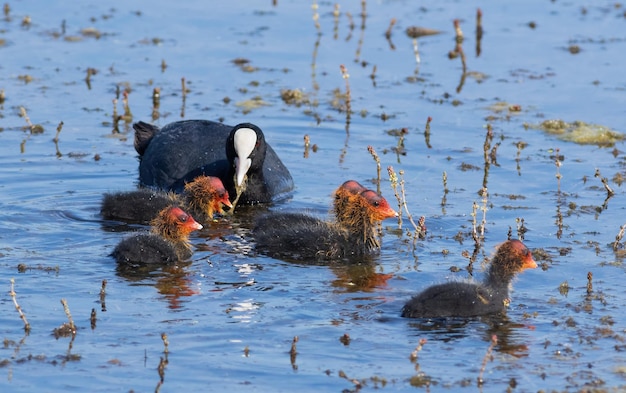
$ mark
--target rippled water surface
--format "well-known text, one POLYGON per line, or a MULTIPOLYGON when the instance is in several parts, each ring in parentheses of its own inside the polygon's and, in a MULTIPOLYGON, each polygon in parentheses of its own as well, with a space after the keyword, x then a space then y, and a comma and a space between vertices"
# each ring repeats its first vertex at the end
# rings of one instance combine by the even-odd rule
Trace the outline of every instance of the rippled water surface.
POLYGON ((0 329, 0 391, 415 391, 620 391, 626 387, 624 257, 620 227, 625 224, 624 151, 626 11, 620 2, 481 2, 483 35, 477 36, 477 6, 454 0, 423 4, 408 1, 316 2, 287 1, 83 2, 72 4, 38 1, 10 1, 0 21, 0 329), (256 255, 249 235, 250 221, 268 208, 243 209, 191 236, 195 251, 189 264, 141 274, 118 271, 109 253, 133 227, 100 220, 98 207, 103 193, 137 188, 137 160, 132 143, 131 122, 141 120, 161 125, 184 118, 257 123, 292 173, 297 187, 289 200, 270 206, 269 210, 304 210, 326 217, 332 190, 349 178, 376 187, 377 169, 368 145, 380 156, 382 194, 396 207, 387 167, 402 175, 408 212, 416 219, 425 216, 427 238, 415 241, 409 220, 385 220, 381 255, 349 267, 296 264, 256 255), (525 239, 541 267, 518 276, 507 317, 452 321, 443 324, 400 318, 400 308, 409 297, 427 285, 452 279, 482 278, 482 263, 508 235, 525 239), (548 133, 535 126, 546 120, 581 121, 603 137, 612 129, 618 140, 548 133), (55 337, 54 331, 69 320, 60 300, 64 299, 77 328, 76 336, 55 337), (407 28, 421 26, 441 33, 418 38, 419 63, 407 28), (19 304, 32 329, 28 335, 13 302, 19 304), (476 247, 472 236, 473 220, 484 235, 476 247), (464 39, 458 45, 453 20, 458 20, 464 39))

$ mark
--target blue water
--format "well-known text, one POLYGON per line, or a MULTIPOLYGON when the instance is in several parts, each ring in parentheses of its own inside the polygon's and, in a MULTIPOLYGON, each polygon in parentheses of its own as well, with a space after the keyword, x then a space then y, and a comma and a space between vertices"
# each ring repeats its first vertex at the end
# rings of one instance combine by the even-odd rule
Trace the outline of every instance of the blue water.
POLYGON ((609 148, 572 143, 524 126, 548 119, 579 120, 624 132, 624 9, 612 3, 544 2, 505 3, 494 1, 481 4, 484 31, 480 56, 476 56, 475 5, 450 0, 431 5, 394 1, 340 3, 338 19, 333 16, 334 4, 290 1, 217 3, 152 1, 138 4, 85 2, 71 6, 34 1, 9 3, 9 16, 0 19, 0 85, 6 98, 0 105, 0 330, 0 391, 374 391, 481 391, 488 392, 580 391, 594 387, 614 392, 624 388, 623 256, 611 247, 623 222, 624 190, 616 175, 624 175, 624 143, 609 148), (404 171, 407 205, 413 217, 425 216, 429 235, 413 245, 405 212, 400 232, 396 220, 385 220, 382 252, 372 263, 359 266, 314 266, 293 264, 256 255, 247 232, 255 210, 213 224, 191 237, 196 250, 188 265, 137 276, 120 274, 109 254, 129 230, 100 221, 99 204, 103 192, 134 189, 137 184, 137 161, 130 124, 121 120, 114 131, 113 112, 125 112, 119 91, 127 89, 133 119, 163 124, 183 118, 219 119, 231 125, 246 120, 260 125, 297 183, 292 198, 270 210, 306 210, 323 217, 328 213, 331 192, 347 178, 375 187, 376 165, 366 147, 373 146, 381 158, 383 195, 396 207, 386 168, 404 171), (471 205, 484 203, 478 192, 487 183, 485 238, 472 273, 480 280, 481 264, 510 232, 517 237, 517 218, 524 218, 526 245, 549 255, 538 268, 518 276, 507 319, 459 321, 442 326, 398 317, 400 309, 409 297, 428 284, 469 277, 467 255, 473 252, 471 205), (453 19, 461 19, 467 68, 464 79, 461 58, 447 58, 455 47, 453 19), (352 112, 350 120, 332 103, 337 91, 344 95, 347 86, 339 67, 347 66, 352 112), (73 337, 54 338, 53 330, 68 321, 60 301, 66 299, 79 332, 73 337), (411 25, 442 31, 419 39, 420 64, 416 63, 411 40, 404 32, 411 25), (497 162, 485 170, 483 147, 488 123, 493 127, 497 162), (309 98, 301 107, 284 103, 279 95, 282 89, 299 89, 309 98), (10 294, 10 279, 14 277, 16 298, 33 329, 26 335, 10 294), (399 139, 387 132, 407 127, 403 155, 393 153, 399 139), (30 135, 19 107, 45 132, 30 135), (595 172, 597 168, 616 194, 602 207, 607 194, 595 172), (153 88, 162 89, 158 117, 153 117, 153 88), (247 111, 241 103, 259 97, 266 105, 247 111), (427 340, 414 363, 409 358, 421 339, 427 340), (254 72, 246 72, 232 60, 247 59, 254 72), (304 134, 317 146, 305 157, 304 134), (432 120, 429 147, 423 132, 429 116, 432 120), (486 356, 493 334, 499 338, 491 357, 486 356), (384 35, 394 17, 396 21, 389 42, 384 35), (563 157, 557 182, 556 148, 563 157), (108 281, 103 305, 99 290, 104 279, 108 281), (57 145, 53 142, 59 122, 64 121, 57 145), (180 79, 184 77, 189 91, 183 99, 180 79), (320 29, 315 27, 313 5, 317 5, 320 29), (592 292, 587 291, 587 272, 592 272, 592 292), (93 308, 98 316, 94 329, 89 320, 93 308), (169 343, 167 355, 160 334, 166 333, 169 343), (482 387, 476 386, 485 359, 482 387), (580 54, 569 53, 570 45, 579 45, 580 54), (86 83, 87 68, 98 70, 86 83), (347 346, 339 340, 346 333, 351 339, 347 346), (508 105, 521 105, 521 111, 508 111, 508 105), (289 355, 296 335, 296 357, 289 355), (449 189, 444 198, 443 172, 449 189))

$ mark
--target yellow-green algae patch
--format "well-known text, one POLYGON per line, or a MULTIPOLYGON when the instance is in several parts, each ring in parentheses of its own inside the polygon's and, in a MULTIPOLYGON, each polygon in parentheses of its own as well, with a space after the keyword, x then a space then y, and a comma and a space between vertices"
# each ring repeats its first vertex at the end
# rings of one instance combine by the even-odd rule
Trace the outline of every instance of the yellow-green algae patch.
POLYGON ((255 109, 265 106, 269 106, 270 104, 266 102, 259 96, 256 96, 251 99, 246 100, 238 102, 235 105, 238 107, 242 108, 244 114, 249 112, 255 109))
POLYGON ((538 129, 550 134, 555 135, 563 140, 574 142, 580 144, 590 144, 607 147, 612 146, 617 142, 626 139, 626 136, 605 126, 595 124, 591 124, 580 121, 567 122, 559 119, 546 120, 538 124, 530 124, 526 123, 525 127, 534 129, 538 129))

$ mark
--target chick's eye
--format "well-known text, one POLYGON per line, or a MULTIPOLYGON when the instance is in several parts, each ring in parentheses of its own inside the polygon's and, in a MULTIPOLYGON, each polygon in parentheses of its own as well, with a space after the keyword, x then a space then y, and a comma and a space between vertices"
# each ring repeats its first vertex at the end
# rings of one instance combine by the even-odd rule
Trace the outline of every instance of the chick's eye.
POLYGON ((373 205, 374 207, 378 207, 380 206, 380 202, 376 201, 374 203, 373 201, 373 205))
POLYGON ((179 217, 179 220, 184 223, 185 222, 187 221, 188 217, 187 215, 183 215, 179 217))

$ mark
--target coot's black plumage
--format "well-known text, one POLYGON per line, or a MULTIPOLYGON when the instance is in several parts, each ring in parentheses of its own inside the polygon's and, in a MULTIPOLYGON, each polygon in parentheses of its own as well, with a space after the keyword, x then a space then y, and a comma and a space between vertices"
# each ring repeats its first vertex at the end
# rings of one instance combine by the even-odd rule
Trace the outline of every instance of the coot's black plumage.
POLYGON ((161 128, 144 122, 135 123, 135 149, 140 154, 139 179, 143 185, 166 190, 182 191, 185 183, 200 175, 216 176, 220 178, 229 193, 231 201, 235 201, 241 190, 238 203, 245 204, 268 203, 284 195, 293 189, 293 180, 288 170, 270 145, 266 143, 264 135, 260 128, 253 124, 243 123, 234 127, 207 120, 188 120, 171 123, 161 128))
POLYGON ((504 312, 510 302, 509 293, 511 282, 516 274, 528 268, 536 268, 537 264, 528 248, 520 240, 510 240, 501 244, 491 262, 486 277, 482 283, 468 282, 451 282, 435 285, 427 288, 407 302, 402 310, 402 317, 417 318, 470 317, 504 312))

